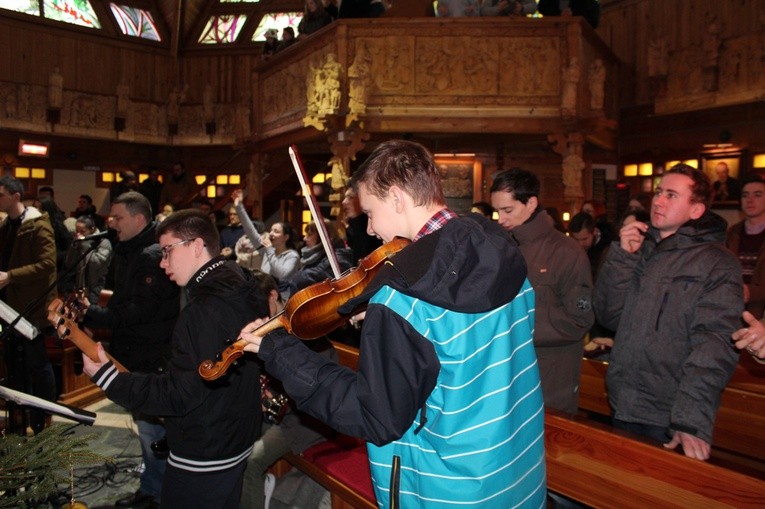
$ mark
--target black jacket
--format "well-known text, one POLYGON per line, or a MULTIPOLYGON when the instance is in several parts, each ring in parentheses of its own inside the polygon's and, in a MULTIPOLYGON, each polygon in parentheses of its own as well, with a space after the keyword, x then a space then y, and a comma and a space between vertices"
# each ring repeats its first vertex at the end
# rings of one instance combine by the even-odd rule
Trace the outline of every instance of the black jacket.
POLYGON ((84 324, 90 327, 112 329, 109 352, 130 371, 151 372, 165 366, 170 352, 170 338, 180 308, 178 287, 170 281, 160 267, 161 253, 155 238, 156 223, 152 223, 132 239, 116 244, 107 276, 107 286, 114 291, 105 309, 93 304, 86 312, 84 324))
POLYGON ((213 382, 205 382, 198 373, 199 364, 205 360, 212 359, 225 348, 227 340, 235 339, 244 325, 257 318, 268 316, 268 305, 256 282, 233 262, 217 257, 198 270, 188 283, 189 302, 179 317, 172 338, 173 353, 166 371, 160 374, 129 373, 117 374, 111 362, 104 366, 93 378, 110 399, 131 410, 139 410, 150 415, 164 416, 170 455, 168 462, 181 469, 195 471, 216 471, 231 467, 247 458, 253 444, 260 434, 261 421, 259 363, 249 359, 223 377, 213 382))

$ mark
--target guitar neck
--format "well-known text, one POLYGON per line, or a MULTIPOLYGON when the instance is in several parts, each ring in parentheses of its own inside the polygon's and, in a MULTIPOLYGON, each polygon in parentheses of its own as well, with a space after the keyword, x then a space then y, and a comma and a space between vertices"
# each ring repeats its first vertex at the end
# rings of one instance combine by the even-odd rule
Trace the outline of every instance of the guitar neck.
MULTIPOLYGON (((69 324, 69 333, 66 338, 70 340, 77 348, 95 362, 100 362, 98 354, 97 344, 81 330, 76 326, 69 324)), ((126 368, 109 354, 105 354, 115 366, 119 372, 127 372, 130 371, 126 368)))

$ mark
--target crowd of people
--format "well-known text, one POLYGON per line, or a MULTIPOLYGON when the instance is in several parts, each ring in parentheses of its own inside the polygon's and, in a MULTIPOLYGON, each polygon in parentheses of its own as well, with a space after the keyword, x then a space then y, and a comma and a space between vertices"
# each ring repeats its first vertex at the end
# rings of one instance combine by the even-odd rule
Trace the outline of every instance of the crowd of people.
MULTIPOLYGON (((472 213, 460 215, 448 208, 432 155, 418 143, 396 140, 382 143, 352 175, 343 200, 343 221, 311 222, 300 236, 290 222, 274 221, 269 227, 247 214, 243 190, 235 190, 222 218, 183 183, 194 180, 179 162, 165 182, 142 187, 126 171, 111 197, 107 224, 100 228, 92 198, 84 193, 68 219, 55 203, 52 187, 38 189, 39 208, 25 204, 23 185, 11 176, 0 177, 0 210, 8 216, 0 225, 0 296, 44 332, 30 342, 12 338, 5 350, 16 358, 10 380, 26 391, 54 401, 56 383, 44 348, 45 304, 57 294, 84 287, 82 328, 112 330, 108 353, 129 371, 120 371, 102 349, 98 360, 84 358, 84 371, 115 401, 130 411, 137 426, 144 466, 138 490, 117 501, 117 507, 240 506, 263 507, 268 465, 289 450, 297 453, 334 433, 329 428, 367 441, 376 496, 381 505, 422 506, 447 501, 474 507, 501 506, 523 499, 542 507, 547 499, 543 441, 544 407, 574 415, 578 410, 580 366, 586 339, 609 358, 607 385, 614 426, 650 438, 700 461, 710 458, 715 415, 741 351, 765 361, 765 256, 765 182, 757 176, 741 181, 742 221, 731 227, 710 209, 715 189, 703 172, 681 163, 664 174, 650 200, 634 200, 616 228, 609 223, 602 203, 586 201, 562 233, 541 202, 539 177, 518 167, 493 176, 489 202, 475 202, 472 213), (364 292, 337 311, 362 326, 354 337, 362 349, 357 373, 339 364, 329 341, 305 343, 282 329, 265 334, 263 327, 297 291, 334 276, 319 230, 325 231, 342 272, 386 242, 402 237, 412 243, 387 262, 364 292), (205 382, 196 372, 201 362, 214 357, 233 338, 241 338, 253 355, 219 381, 205 382), (289 396, 285 416, 265 419, 261 402, 281 392, 289 396), (102 288, 113 292, 107 302, 100 298, 102 288), (70 233, 59 246, 56 231, 70 233), (158 214, 152 202, 170 207, 158 214)), ((37 433, 45 426, 44 416, 31 412, 31 427, 37 433)))

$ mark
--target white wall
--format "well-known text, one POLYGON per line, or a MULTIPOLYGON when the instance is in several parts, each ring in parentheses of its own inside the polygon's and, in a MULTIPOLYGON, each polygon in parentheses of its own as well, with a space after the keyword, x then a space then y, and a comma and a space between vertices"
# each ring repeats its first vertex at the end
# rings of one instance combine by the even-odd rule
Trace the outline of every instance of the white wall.
POLYGON ((98 213, 104 216, 108 215, 110 209, 108 188, 96 188, 97 173, 80 170, 70 170, 58 169, 53 171, 53 187, 55 194, 55 201, 60 208, 68 215, 77 207, 79 196, 83 194, 87 194, 91 196, 94 204, 98 213))

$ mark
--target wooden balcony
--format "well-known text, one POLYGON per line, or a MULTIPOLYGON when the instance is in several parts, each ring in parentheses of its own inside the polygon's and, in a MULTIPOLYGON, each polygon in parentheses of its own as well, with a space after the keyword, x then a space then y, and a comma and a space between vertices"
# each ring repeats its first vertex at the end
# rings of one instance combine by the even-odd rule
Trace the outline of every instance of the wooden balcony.
POLYGON ((292 142, 321 138, 333 130, 362 129, 367 133, 391 137, 402 133, 451 134, 547 137, 551 134, 581 133, 587 141, 606 148, 613 148, 616 123, 618 61, 589 26, 576 17, 539 19, 479 18, 393 18, 341 20, 291 46, 255 68, 252 80, 254 113, 253 140, 260 151, 281 148, 292 142))

